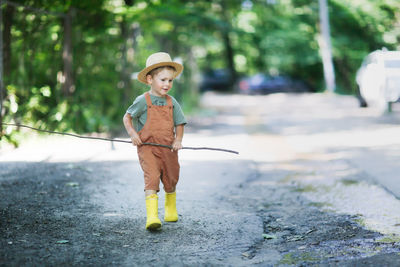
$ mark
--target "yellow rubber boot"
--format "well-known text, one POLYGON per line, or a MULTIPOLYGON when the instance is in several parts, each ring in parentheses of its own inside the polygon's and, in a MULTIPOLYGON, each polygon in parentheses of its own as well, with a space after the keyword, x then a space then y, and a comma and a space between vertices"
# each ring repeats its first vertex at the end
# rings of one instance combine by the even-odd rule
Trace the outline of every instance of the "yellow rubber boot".
POLYGON ((146 229, 151 230, 155 230, 161 228, 162 225, 160 220, 158 217, 158 198, 157 194, 152 194, 146 197, 146 206, 147 216, 146 225, 146 229))
POLYGON ((172 192, 174 193, 166 193, 165 198, 165 213, 164 220, 167 222, 174 222, 178 221, 178 216, 176 206, 176 192, 172 192))

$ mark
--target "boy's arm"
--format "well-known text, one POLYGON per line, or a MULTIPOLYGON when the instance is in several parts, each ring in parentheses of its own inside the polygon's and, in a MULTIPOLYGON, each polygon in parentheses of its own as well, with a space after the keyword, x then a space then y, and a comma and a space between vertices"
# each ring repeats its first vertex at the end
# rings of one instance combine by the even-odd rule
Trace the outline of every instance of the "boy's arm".
POLYGON ((126 130, 130 137, 133 145, 138 146, 142 145, 142 142, 138 134, 134 128, 132 122, 132 116, 128 113, 126 113, 123 118, 123 122, 126 130))
POLYGON ((184 124, 180 124, 182 125, 177 125, 175 131, 175 139, 172 145, 173 150, 178 150, 182 148, 182 142, 184 131, 184 124))

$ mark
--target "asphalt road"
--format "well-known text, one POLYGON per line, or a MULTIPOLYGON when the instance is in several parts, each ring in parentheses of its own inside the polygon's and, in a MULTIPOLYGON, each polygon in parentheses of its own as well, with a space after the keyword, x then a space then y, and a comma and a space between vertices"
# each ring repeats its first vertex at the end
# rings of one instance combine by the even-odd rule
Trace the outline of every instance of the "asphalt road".
MULTIPOLYGON (((178 223, 164 223, 162 230, 154 233, 145 230, 145 213, 142 175, 134 146, 116 143, 113 147, 108 142, 79 140, 68 137, 34 138, 16 150, 3 149, 0 153, 0 266, 62 265, 75 266, 87 265, 104 266, 237 266, 260 265, 302 266, 306 265, 331 266, 391 266, 400 264, 400 241, 398 227, 400 220, 397 216, 400 204, 391 192, 397 193, 394 180, 397 176, 399 120, 399 113, 395 106, 393 114, 383 116, 373 109, 358 109, 356 98, 327 95, 290 95, 250 96, 205 94, 202 99, 203 110, 190 118, 184 139, 184 146, 202 146, 221 147, 239 151, 240 155, 208 151, 180 151, 181 177, 177 191, 177 200, 179 219, 178 223)), ((164 195, 160 193, 160 216, 163 216, 164 195)))

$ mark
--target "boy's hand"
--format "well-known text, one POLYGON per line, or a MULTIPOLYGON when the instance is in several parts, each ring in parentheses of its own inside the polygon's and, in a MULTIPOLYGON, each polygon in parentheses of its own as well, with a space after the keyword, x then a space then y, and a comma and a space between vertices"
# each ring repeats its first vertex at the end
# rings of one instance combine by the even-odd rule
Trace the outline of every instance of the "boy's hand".
POLYGON ((142 142, 139 135, 137 133, 133 133, 130 137, 131 137, 132 144, 135 146, 138 146, 142 145, 142 142))
POLYGON ((176 151, 180 149, 182 149, 182 141, 178 139, 175 139, 173 143, 172 144, 172 149, 171 151, 175 150, 176 151))
POLYGON ((128 113, 126 113, 123 118, 123 121, 125 128, 131 139, 131 141, 134 146, 139 146, 143 144, 139 135, 134 128, 132 122, 132 116, 128 113))

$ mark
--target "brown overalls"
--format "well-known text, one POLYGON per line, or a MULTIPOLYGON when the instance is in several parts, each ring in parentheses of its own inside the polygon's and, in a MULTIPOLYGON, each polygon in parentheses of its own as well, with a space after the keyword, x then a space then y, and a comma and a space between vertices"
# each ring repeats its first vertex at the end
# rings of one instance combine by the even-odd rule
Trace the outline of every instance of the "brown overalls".
MULTIPOLYGON (((167 148, 148 145, 142 145, 138 147, 138 154, 140 162, 144 175, 145 190, 154 190, 159 191, 160 178, 166 192, 173 192, 178 181, 180 166, 178 160, 178 153, 167 148)), ((145 95, 147 106, 147 119, 145 125, 138 133, 142 142, 156 143, 171 146, 175 138, 173 114, 173 104, 170 96, 166 95, 167 105, 163 106, 152 105, 150 94, 147 92, 145 95)))

